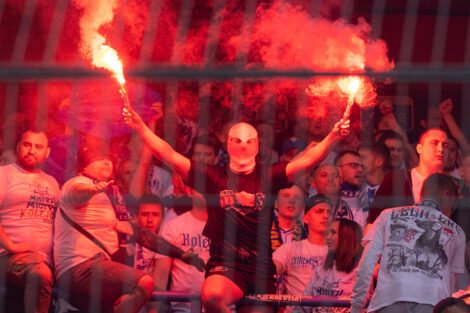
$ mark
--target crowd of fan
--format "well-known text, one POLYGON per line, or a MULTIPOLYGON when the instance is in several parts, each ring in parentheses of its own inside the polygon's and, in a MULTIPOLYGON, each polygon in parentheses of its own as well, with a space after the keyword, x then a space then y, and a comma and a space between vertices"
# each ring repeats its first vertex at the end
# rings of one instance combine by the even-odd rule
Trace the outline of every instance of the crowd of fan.
POLYGON ((188 159, 154 133, 158 120, 164 118, 160 105, 156 104, 154 118, 145 124, 131 108, 124 110, 123 121, 142 143, 131 145, 136 160, 114 156, 108 144, 94 138, 84 138, 76 152, 76 166, 72 162, 58 172, 50 164, 54 152, 44 130, 26 128, 19 137, 15 158, 0 166, 0 311, 13 312, 103 312, 191 312, 191 303, 149 301, 154 290, 167 290, 201 294, 203 309, 208 313, 234 311, 271 312, 278 310, 301 312, 470 312, 465 300, 470 279, 466 247, 470 233, 470 145, 452 115, 452 101, 446 100, 440 104, 440 119, 444 128, 430 127, 424 130, 416 144, 412 144, 391 111, 386 112, 372 138, 362 138, 349 129, 349 120, 340 120, 323 138, 310 134, 286 138, 276 151, 272 126, 265 124, 228 123, 218 136, 202 132, 191 141, 188 159), (270 305, 239 305, 239 300, 248 293, 275 293, 296 295, 337 297, 351 300, 351 308, 289 306, 281 308, 270 305), (65 173, 76 170, 74 177, 65 173))

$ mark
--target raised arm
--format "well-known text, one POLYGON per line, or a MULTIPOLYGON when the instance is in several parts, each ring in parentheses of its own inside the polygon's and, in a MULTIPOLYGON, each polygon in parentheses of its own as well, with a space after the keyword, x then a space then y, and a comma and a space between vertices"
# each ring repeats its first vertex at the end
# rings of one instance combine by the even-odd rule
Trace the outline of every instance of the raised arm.
POLYGON ((464 154, 470 153, 470 144, 467 139, 463 132, 456 122, 452 114, 453 104, 451 99, 447 99, 439 104, 439 108, 441 116, 444 120, 448 127, 451 134, 458 142, 464 154))
POLYGON ((395 114, 391 111, 384 115, 382 122, 386 123, 389 129, 399 134, 403 138, 405 150, 406 150, 406 155, 408 160, 407 165, 410 169, 418 166, 419 162, 419 158, 415 149, 409 141, 407 134, 400 125, 396 119, 395 114))
POLYGON ((147 126, 136 112, 131 108, 125 108, 123 110, 123 115, 125 123, 127 126, 137 131, 137 132, 142 139, 145 145, 149 148, 153 155, 159 159, 172 169, 179 173, 182 177, 186 178, 190 169, 190 160, 177 152, 166 142, 158 136, 151 130, 147 126))
MULTIPOLYGON (((145 192, 145 187, 150 166, 152 158, 152 153, 147 145, 141 145, 142 150, 140 151, 139 160, 131 179, 129 185, 129 193, 137 199, 141 197, 145 192)), ((156 115, 148 123, 148 127, 154 134, 157 122, 157 121, 161 120, 163 116, 162 103, 159 102, 152 104, 151 110, 155 111, 156 115)))
POLYGON ((344 120, 343 119, 336 123, 328 135, 320 142, 316 145, 309 145, 305 151, 296 158, 291 161, 287 164, 286 170, 286 174, 289 180, 292 181, 295 175, 300 172, 313 166, 321 162, 332 150, 338 141, 346 135, 349 128, 350 119, 344 120))

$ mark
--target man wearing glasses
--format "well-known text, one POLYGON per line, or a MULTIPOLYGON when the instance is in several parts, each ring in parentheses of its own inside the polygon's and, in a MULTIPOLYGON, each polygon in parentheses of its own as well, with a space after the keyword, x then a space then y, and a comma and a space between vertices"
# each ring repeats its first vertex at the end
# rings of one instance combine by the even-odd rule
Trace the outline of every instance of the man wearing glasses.
POLYGON ((352 150, 346 150, 339 153, 335 159, 334 164, 339 168, 341 176, 341 182, 340 197, 347 203, 353 214, 354 220, 355 221, 364 228, 368 212, 369 204, 368 194, 364 188, 365 179, 364 176, 364 166, 360 156, 358 153, 352 150))

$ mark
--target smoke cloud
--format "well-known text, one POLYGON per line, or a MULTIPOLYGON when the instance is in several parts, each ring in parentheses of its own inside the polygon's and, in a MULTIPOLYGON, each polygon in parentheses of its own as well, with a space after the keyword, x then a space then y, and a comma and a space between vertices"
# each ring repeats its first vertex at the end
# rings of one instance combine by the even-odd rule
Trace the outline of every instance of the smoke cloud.
MULTIPOLYGON (((266 8, 260 5, 257 10, 258 19, 251 35, 253 44, 259 55, 262 62, 266 67, 279 69, 304 68, 319 71, 338 71, 345 72, 362 71, 368 68, 377 71, 386 71, 393 68, 393 62, 388 61, 386 45, 382 40, 374 40, 370 39, 371 26, 361 17, 356 24, 349 24, 341 19, 333 21, 321 18, 313 18, 299 6, 294 6, 288 3, 276 2, 273 6, 266 8)), ((232 42, 236 44, 240 37, 234 37, 232 42)))
POLYGON ((118 0, 75 0, 75 4, 80 8, 84 10, 79 23, 81 39, 80 51, 83 57, 89 60, 93 60, 96 58, 93 54, 98 52, 101 45, 105 44, 107 40, 100 32, 104 26, 108 26, 114 20, 115 10, 118 4, 118 0))
MULTIPOLYGON (((371 27, 362 17, 353 25, 341 19, 331 20, 311 15, 304 7, 274 0, 270 5, 261 2, 257 8, 253 25, 243 25, 245 10, 247 5, 244 1, 227 0, 225 8, 219 12, 212 12, 213 1, 197 5, 189 15, 191 19, 186 37, 179 43, 174 42, 176 29, 181 11, 180 2, 162 1, 162 10, 159 17, 156 38, 152 45, 151 61, 168 63, 173 53, 180 51, 182 58, 178 61, 186 65, 200 65, 203 60, 204 49, 207 43, 208 30, 211 12, 222 19, 220 36, 215 57, 214 64, 220 65, 234 63, 238 65, 240 55, 247 53, 245 68, 260 68, 278 70, 311 70, 321 72, 343 72, 352 74, 368 70, 377 71, 390 71, 395 65, 387 56, 387 46, 383 40, 370 38, 371 27), (240 51, 241 43, 249 37, 248 51, 240 51)), ((329 111, 343 111, 349 97, 338 84, 339 77, 317 77, 306 81, 297 79, 285 80, 276 83, 274 88, 263 88, 263 82, 255 81, 243 82, 241 88, 236 89, 244 94, 238 96, 249 111, 258 111, 266 100, 272 101, 277 105, 283 99, 293 99, 299 97, 299 88, 303 88, 310 99, 305 102, 307 106, 322 105, 329 111)), ((75 0, 76 5, 83 9, 83 14, 80 20, 81 46, 82 57, 88 60, 93 60, 97 47, 107 43, 107 38, 102 35, 110 27, 119 4, 117 0, 75 0)), ((132 9, 120 10, 128 29, 125 35, 126 46, 142 44, 142 34, 147 24, 149 1, 143 0, 129 0, 132 9)), ((222 111, 233 105, 232 82, 215 83, 211 89, 211 107, 217 103, 222 111)), ((374 84, 369 78, 360 78, 361 86, 354 99, 361 107, 369 107, 375 105, 376 95, 374 84)), ((191 105, 195 107, 198 84, 190 84, 191 88, 186 92, 179 88, 177 99, 178 107, 183 108, 190 119, 194 120, 198 117, 186 112, 197 112, 197 110, 188 110, 191 105)), ((329 6, 328 14, 340 7, 336 4, 333 9, 329 6)), ((323 6, 319 11, 325 16, 325 10, 323 6)))
MULTIPOLYGON (((251 34, 236 34, 226 41, 224 46, 226 53, 222 54, 232 56, 235 49, 239 46, 243 36, 251 36, 251 45, 247 67, 281 70, 311 70, 321 72, 332 72, 359 73, 367 70, 378 71, 388 71, 394 68, 394 64, 387 56, 387 49, 386 44, 382 39, 374 40, 370 38, 371 27, 363 18, 359 18, 357 24, 351 24, 341 19, 332 21, 324 18, 313 17, 302 7, 276 0, 273 5, 268 6, 261 4, 256 10, 256 21, 251 34)), ((339 84, 340 77, 318 77, 309 81, 306 90, 307 95, 314 99, 309 100, 309 105, 323 105, 332 111, 345 108, 349 96, 339 84)), ((376 104, 376 91, 372 81, 367 78, 360 78, 361 86, 353 100, 362 107, 370 107, 376 104)), ((283 84, 293 88, 283 88, 283 92, 295 93, 295 85, 302 83, 298 81, 283 84)), ((239 12, 234 12, 234 20, 240 20, 239 12)), ((249 101, 257 98, 248 95, 243 98, 249 101)), ((247 89, 248 93, 252 90, 257 94, 260 90, 247 89)), ((244 104, 248 106, 255 107, 252 103, 244 104)))

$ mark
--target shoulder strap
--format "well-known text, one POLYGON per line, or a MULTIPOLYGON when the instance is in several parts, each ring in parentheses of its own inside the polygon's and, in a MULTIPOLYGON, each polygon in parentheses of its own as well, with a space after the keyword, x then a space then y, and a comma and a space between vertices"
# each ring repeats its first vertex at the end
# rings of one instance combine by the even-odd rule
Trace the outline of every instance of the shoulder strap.
POLYGON ((103 244, 90 233, 80 225, 75 222, 64 212, 62 208, 60 208, 60 210, 61 214, 65 221, 82 234, 94 243, 100 248, 110 257, 112 257, 112 256, 103 244))

